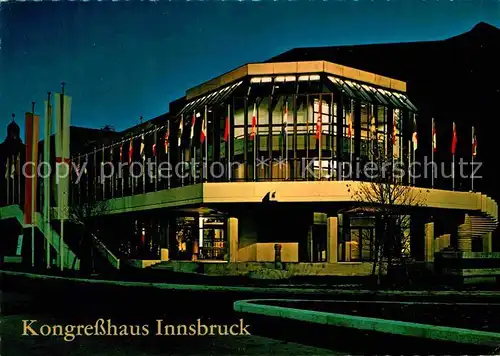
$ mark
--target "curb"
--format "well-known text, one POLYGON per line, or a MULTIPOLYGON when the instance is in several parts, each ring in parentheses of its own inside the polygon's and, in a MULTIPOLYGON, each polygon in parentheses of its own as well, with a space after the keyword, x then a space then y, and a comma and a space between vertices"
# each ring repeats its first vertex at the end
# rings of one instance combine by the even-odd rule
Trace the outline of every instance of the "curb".
POLYGON ((500 333, 489 332, 467 329, 416 323, 359 316, 299 309, 285 307, 256 304, 257 302, 266 300, 244 300, 234 302, 233 306, 235 311, 272 317, 277 317, 325 325, 371 331, 397 335, 414 337, 467 344, 490 346, 496 346, 500 345, 500 333))

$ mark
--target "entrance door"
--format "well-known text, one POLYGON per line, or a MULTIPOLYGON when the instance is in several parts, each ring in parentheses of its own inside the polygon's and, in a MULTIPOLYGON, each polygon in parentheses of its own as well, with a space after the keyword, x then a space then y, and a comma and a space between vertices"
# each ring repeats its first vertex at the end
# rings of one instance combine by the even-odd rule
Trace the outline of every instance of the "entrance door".
POLYGON ((224 220, 220 218, 201 217, 200 220, 199 249, 199 259, 206 260, 215 260, 222 261, 226 260, 227 248, 226 239, 224 231, 224 220))

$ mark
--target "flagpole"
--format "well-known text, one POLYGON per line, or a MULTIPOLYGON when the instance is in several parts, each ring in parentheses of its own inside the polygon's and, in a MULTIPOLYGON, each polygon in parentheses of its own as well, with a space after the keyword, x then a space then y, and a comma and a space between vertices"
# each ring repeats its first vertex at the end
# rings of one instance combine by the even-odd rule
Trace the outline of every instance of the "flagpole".
MULTIPOLYGON (((258 114, 256 102, 254 102, 254 111, 256 122, 255 133, 253 137, 253 176, 255 182, 257 179, 257 147, 258 135, 257 133, 258 127, 257 123, 258 119, 258 114)), ((252 118, 252 126, 253 124, 253 116, 252 118)))
POLYGON ((408 185, 412 186, 411 185, 411 156, 412 144, 411 140, 408 140, 408 185))
POLYGON ((432 118, 431 129, 431 188, 434 188, 434 138, 435 140, 434 133, 434 126, 435 128, 434 118, 432 118))
POLYGON ((170 169, 171 168, 170 165, 171 165, 170 161, 170 121, 168 121, 167 124, 167 134, 166 132, 167 138, 167 167, 169 168, 169 172, 167 176, 167 189, 170 189, 170 178, 171 174, 170 169))
POLYGON ((472 126, 472 132, 471 130, 472 138, 472 142, 473 148, 472 146, 471 168, 471 191, 474 192, 474 158, 476 141, 475 138, 474 126, 472 126))
POLYGON ((231 181, 231 135, 231 125, 230 108, 230 104, 228 104, 228 126, 229 128, 227 145, 228 149, 228 154, 227 158, 228 164, 228 181, 231 181))
MULTIPOLYGON (((46 229, 47 238, 46 243, 46 261, 47 269, 50 269, 51 265, 50 259, 51 249, 50 240, 52 240, 50 224, 51 217, 50 216, 50 176, 46 174, 44 184, 44 210, 46 229)), ((51 96, 50 91, 47 96, 46 108, 45 127, 44 152, 44 159, 46 164, 50 164, 50 140, 52 119, 51 96)))
MULTIPOLYGON (((60 230, 60 241, 59 245, 60 263, 60 270, 63 271, 64 269, 64 251, 63 247, 64 235, 64 223, 63 214, 62 210, 63 210, 62 204, 63 200, 62 197, 58 200, 60 201, 59 208, 60 230)), ((64 88, 65 84, 63 81, 62 85, 59 105, 60 105, 60 121, 61 125, 57 128, 62 131, 61 132, 60 150, 62 161, 64 161, 64 149, 63 145, 64 139, 61 137, 64 133, 63 126, 64 128, 64 88)), ((63 189, 60 187, 57 188, 61 191, 63 189)), ((60 196, 60 194, 57 195, 60 196)))
POLYGON ((455 154, 453 154, 452 159, 452 189, 454 192, 455 188, 455 154))
POLYGON ((288 100, 286 103, 286 113, 287 113, 285 125, 286 125, 285 136, 285 180, 288 180, 288 163, 289 165, 288 158, 288 100))
POLYGON ((6 172, 5 173, 6 187, 6 191, 7 205, 10 205, 10 174, 11 166, 10 161, 11 157, 7 157, 6 165, 5 168, 6 172))
MULTIPOLYGON (((34 226, 35 220, 35 208, 36 198, 34 193, 35 191, 35 180, 33 177, 31 181, 32 186, 31 191, 32 191, 31 196, 32 201, 31 204, 31 230, 32 234, 31 247, 32 247, 31 251, 32 267, 34 267, 35 263, 35 230, 34 226)), ((32 104, 33 126, 35 122, 35 103, 33 100, 32 104)), ((39 143, 33 138, 33 147, 39 143)), ((32 172, 32 177, 36 172, 36 168, 32 163, 32 166, 35 171, 35 173, 32 172)), ((37 160, 32 153, 32 160, 37 160)))
POLYGON ((350 109, 350 154, 350 162, 351 168, 350 166, 350 171, 352 171, 353 161, 353 141, 354 121, 354 115, 353 117, 354 106, 353 108, 354 103, 352 99, 351 98, 350 104, 351 102, 350 109))
POLYGON ((318 166, 319 172, 319 180, 321 180, 322 176, 322 96, 320 93, 319 97, 318 108, 318 115, 319 125, 317 125, 318 131, 319 129, 318 138, 318 152, 319 168, 318 166))
MULTIPOLYGON (((20 156, 20 152, 18 152, 18 156, 17 158, 18 162, 16 163, 19 167, 18 172, 18 179, 17 183, 18 187, 18 203, 21 207, 21 177, 20 156)), ((15 115, 13 112, 12 116, 13 120, 15 119, 15 115)))
POLYGON ((15 204, 15 171, 16 159, 16 155, 13 155, 12 157, 11 170, 11 177, 10 177, 12 180, 12 204, 15 204))
POLYGON ((183 133, 183 129, 184 123, 183 118, 182 116, 181 123, 181 134, 179 143, 179 147, 181 151, 181 186, 184 186, 184 150, 182 146, 183 133))
POLYGON ((144 130, 141 139, 141 147, 142 153, 141 151, 142 159, 142 167, 141 171, 142 177, 143 189, 142 193, 146 193, 146 174, 145 163, 146 159, 145 154, 145 142, 144 130))
MULTIPOLYGON (((415 165, 413 167, 413 186, 416 186, 416 178, 415 165)), ((412 152, 413 158, 413 163, 414 165, 416 161, 416 150, 413 146, 413 154, 412 152)))
POLYGON ((205 152, 204 157, 205 155, 204 164, 204 179, 207 183, 208 181, 208 129, 207 131, 208 123, 208 107, 209 106, 205 105, 205 120, 203 124, 204 125, 203 129, 205 130, 204 133, 205 137, 204 140, 205 152))
POLYGON ((155 185, 155 191, 159 190, 158 189, 158 182, 159 176, 158 178, 159 173, 158 168, 158 152, 159 147, 157 146, 158 144, 158 139, 157 135, 158 131, 158 127, 156 125, 154 133, 154 137, 155 157, 155 173, 154 177, 155 185))
MULTIPOLYGON (((102 186, 102 197, 103 201, 105 199, 105 195, 106 179, 104 176, 104 174, 102 174, 102 178, 101 182, 102 186)), ((104 173, 105 153, 105 148, 103 143, 102 148, 102 153, 101 158, 102 156, 101 169, 101 173, 104 173)))

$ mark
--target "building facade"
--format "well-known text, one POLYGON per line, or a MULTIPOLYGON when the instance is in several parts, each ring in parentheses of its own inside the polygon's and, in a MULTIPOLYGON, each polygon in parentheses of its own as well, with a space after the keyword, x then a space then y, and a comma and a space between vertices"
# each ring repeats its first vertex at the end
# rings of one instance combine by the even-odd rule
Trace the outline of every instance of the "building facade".
POLYGON ((100 202, 95 234, 111 255, 139 266, 161 263, 175 270, 194 271, 211 274, 245 274, 280 261, 292 275, 366 275, 370 273, 378 234, 384 233, 380 226, 380 206, 386 203, 361 194, 367 186, 396 186, 409 194, 420 196, 417 204, 396 200, 390 202, 408 222, 401 236, 398 258, 410 258, 416 261, 432 262, 436 252, 447 251, 492 253, 491 233, 497 226, 497 205, 492 199, 478 192, 443 190, 416 186, 414 178, 417 127, 430 125, 430 118, 422 117, 406 93, 406 84, 401 81, 326 61, 250 63, 188 90, 185 96, 171 104, 169 113, 137 127, 72 153, 70 205, 91 207, 100 202), (382 163, 389 165, 390 173, 380 181, 381 166, 375 174, 367 166, 373 167, 382 163))

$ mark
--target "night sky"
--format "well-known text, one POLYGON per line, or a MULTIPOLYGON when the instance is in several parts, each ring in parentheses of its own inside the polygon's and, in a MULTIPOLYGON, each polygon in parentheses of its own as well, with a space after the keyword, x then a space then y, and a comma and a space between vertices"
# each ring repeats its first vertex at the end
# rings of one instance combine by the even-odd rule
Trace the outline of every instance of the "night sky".
MULTIPOLYGON (((60 91, 60 81, 67 82, 66 91, 73 98, 72 125, 99 128, 107 124, 121 130, 138 123, 141 115, 147 120, 168 111, 169 102, 183 95, 185 90, 248 62, 262 61, 294 47, 318 46, 435 40, 442 39, 467 31, 482 20, 500 28, 500 1, 377 1, 281 2, 186 2, 56 2, 18 3, 0 1, 0 129, 4 130, 13 112, 17 114, 17 121, 23 129, 24 112, 30 110, 32 100, 37 102, 37 113, 43 114, 43 102, 48 91, 60 91)), ((1 131, 0 140, 6 135, 1 131)))

